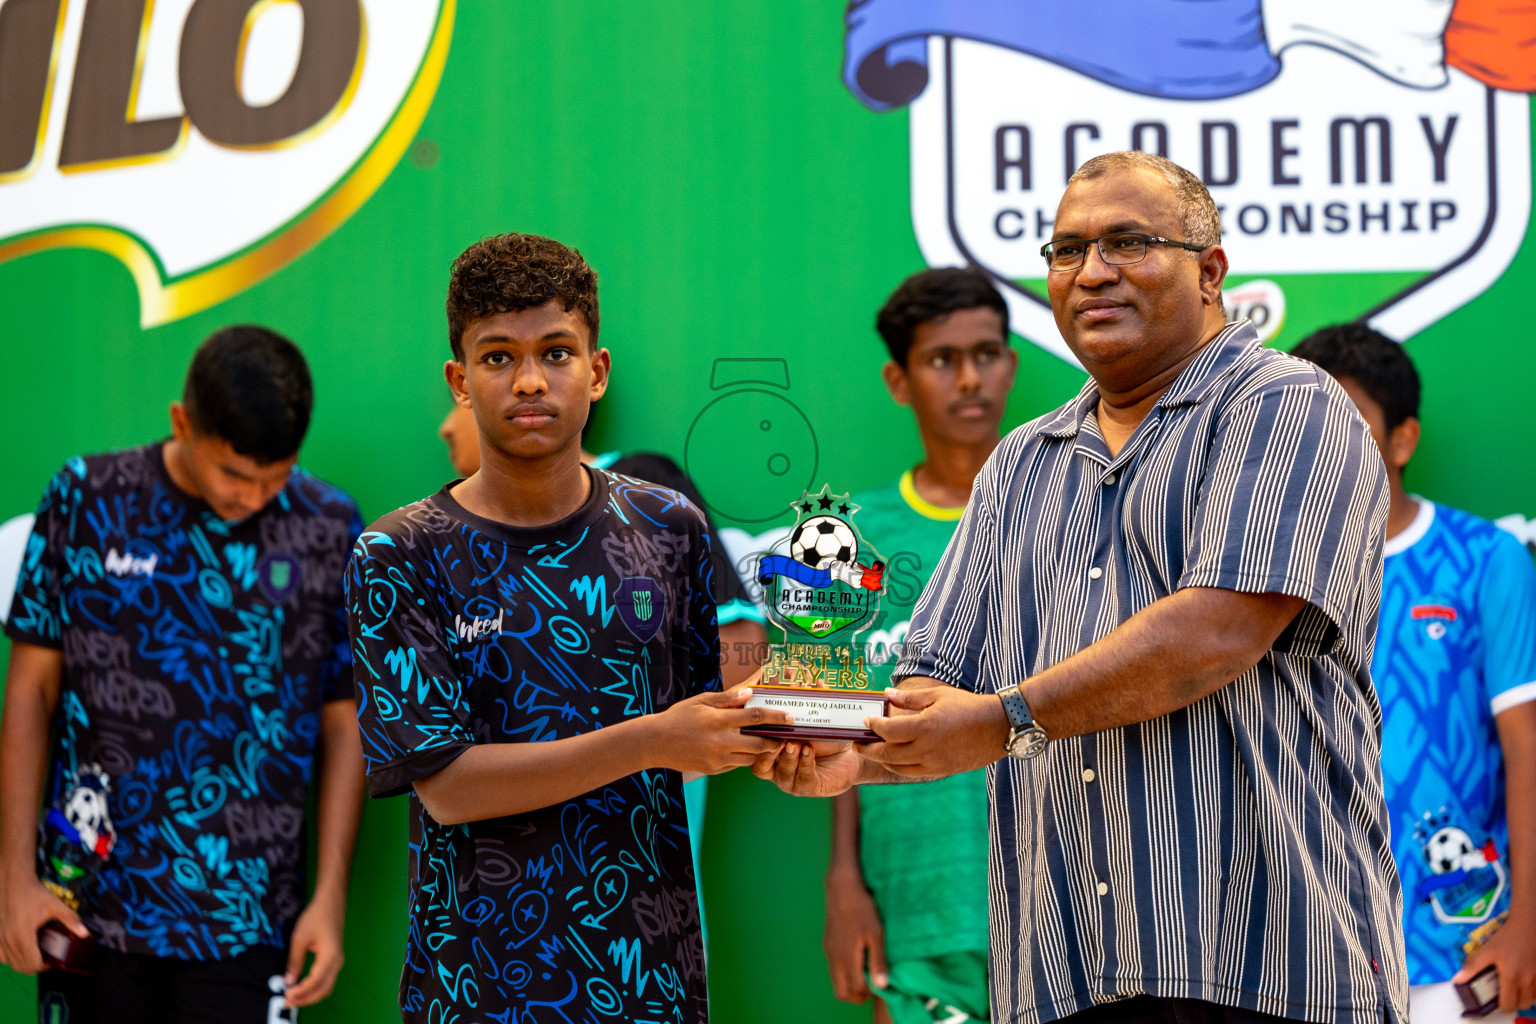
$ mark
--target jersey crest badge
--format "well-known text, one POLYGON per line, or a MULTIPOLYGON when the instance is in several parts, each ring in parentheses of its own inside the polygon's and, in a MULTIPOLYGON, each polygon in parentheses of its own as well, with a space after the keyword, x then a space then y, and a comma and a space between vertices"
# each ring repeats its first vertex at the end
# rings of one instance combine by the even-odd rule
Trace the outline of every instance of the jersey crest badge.
POLYGON ((275 604, 284 604, 297 592, 301 577, 301 568, 299 560, 294 556, 285 552, 269 553, 262 561, 258 570, 258 584, 265 596, 275 604))
POLYGON ((666 617, 667 603, 667 593, 656 581, 648 577, 628 577, 621 582, 614 599, 614 604, 621 620, 630 633, 642 643, 647 643, 654 638, 666 617))
POLYGON ((1438 813, 1425 813, 1414 832, 1422 847, 1424 875, 1414 889, 1414 899, 1429 903, 1437 920, 1444 924, 1477 925, 1491 918, 1505 889, 1507 876, 1492 838, 1477 846, 1468 832, 1452 823, 1443 807, 1438 813))

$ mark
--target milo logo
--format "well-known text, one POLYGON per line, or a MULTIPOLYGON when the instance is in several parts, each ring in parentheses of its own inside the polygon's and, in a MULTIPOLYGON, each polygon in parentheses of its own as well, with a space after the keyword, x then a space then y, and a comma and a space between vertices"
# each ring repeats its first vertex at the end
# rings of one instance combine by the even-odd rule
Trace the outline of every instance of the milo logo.
POLYGON ((195 313, 248 288, 309 249, 354 213, 391 171, 420 125, 440 80, 451 33, 453 0, 7 0, 0 7, 0 225, 0 262, 55 248, 93 248, 119 258, 135 276, 145 327, 195 313))

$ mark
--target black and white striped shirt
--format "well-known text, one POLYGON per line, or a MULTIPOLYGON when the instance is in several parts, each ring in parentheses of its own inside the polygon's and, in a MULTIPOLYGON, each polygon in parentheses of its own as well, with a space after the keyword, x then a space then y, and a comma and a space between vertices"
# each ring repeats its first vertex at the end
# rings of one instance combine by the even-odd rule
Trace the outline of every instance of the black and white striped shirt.
POLYGON ((1069 404, 1008 434, 979 474, 959 528, 916 608, 896 678, 918 674, 987 693, 1027 678, 1103 638, 1136 612, 1184 587, 1298 595, 1310 603, 1257 665, 1219 691, 1176 713, 1135 725, 1054 742, 1032 762, 1005 759, 989 768, 991 818, 990 915, 994 1022, 1034 1024, 1135 994, 1198 999, 1326 1024, 1407 1020, 1400 888, 1391 857, 1380 770, 1380 713, 1368 671, 1376 626, 1388 500, 1384 467, 1366 427, 1341 389, 1313 365, 1261 348, 1251 323, 1227 327, 1175 381, 1115 458, 1098 430, 1093 381, 1069 404))

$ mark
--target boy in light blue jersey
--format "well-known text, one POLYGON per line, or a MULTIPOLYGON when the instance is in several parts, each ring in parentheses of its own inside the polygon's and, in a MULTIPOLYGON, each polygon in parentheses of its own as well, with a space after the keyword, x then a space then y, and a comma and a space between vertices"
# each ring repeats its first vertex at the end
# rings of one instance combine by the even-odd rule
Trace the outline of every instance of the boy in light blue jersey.
POLYGON ((1404 924, 1413 1024, 1459 1020, 1462 1007, 1452 987, 1493 965, 1499 972, 1501 996, 1496 1021, 1536 1002, 1536 571, 1522 543, 1482 518, 1406 493, 1402 473, 1419 440, 1419 378, 1403 347, 1361 324, 1319 330, 1292 351, 1332 374, 1353 398, 1382 452, 1391 487, 1380 618, 1371 670, 1383 713, 1382 770, 1391 817, 1393 848, 1404 891, 1404 924), (1497 926, 1497 932, 1469 957, 1463 949, 1475 932, 1497 926))

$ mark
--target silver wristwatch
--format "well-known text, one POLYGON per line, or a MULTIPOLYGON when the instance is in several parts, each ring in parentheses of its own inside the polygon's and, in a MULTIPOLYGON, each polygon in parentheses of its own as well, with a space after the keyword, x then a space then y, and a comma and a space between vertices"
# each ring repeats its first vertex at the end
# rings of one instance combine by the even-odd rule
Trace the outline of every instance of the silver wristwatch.
POLYGON ((1005 746, 1008 756, 1019 759, 1032 759, 1043 753, 1049 741, 1046 731, 1034 720, 1028 705, 1021 692, 1019 685, 1015 684, 999 690, 998 694, 1011 727, 1005 746))

